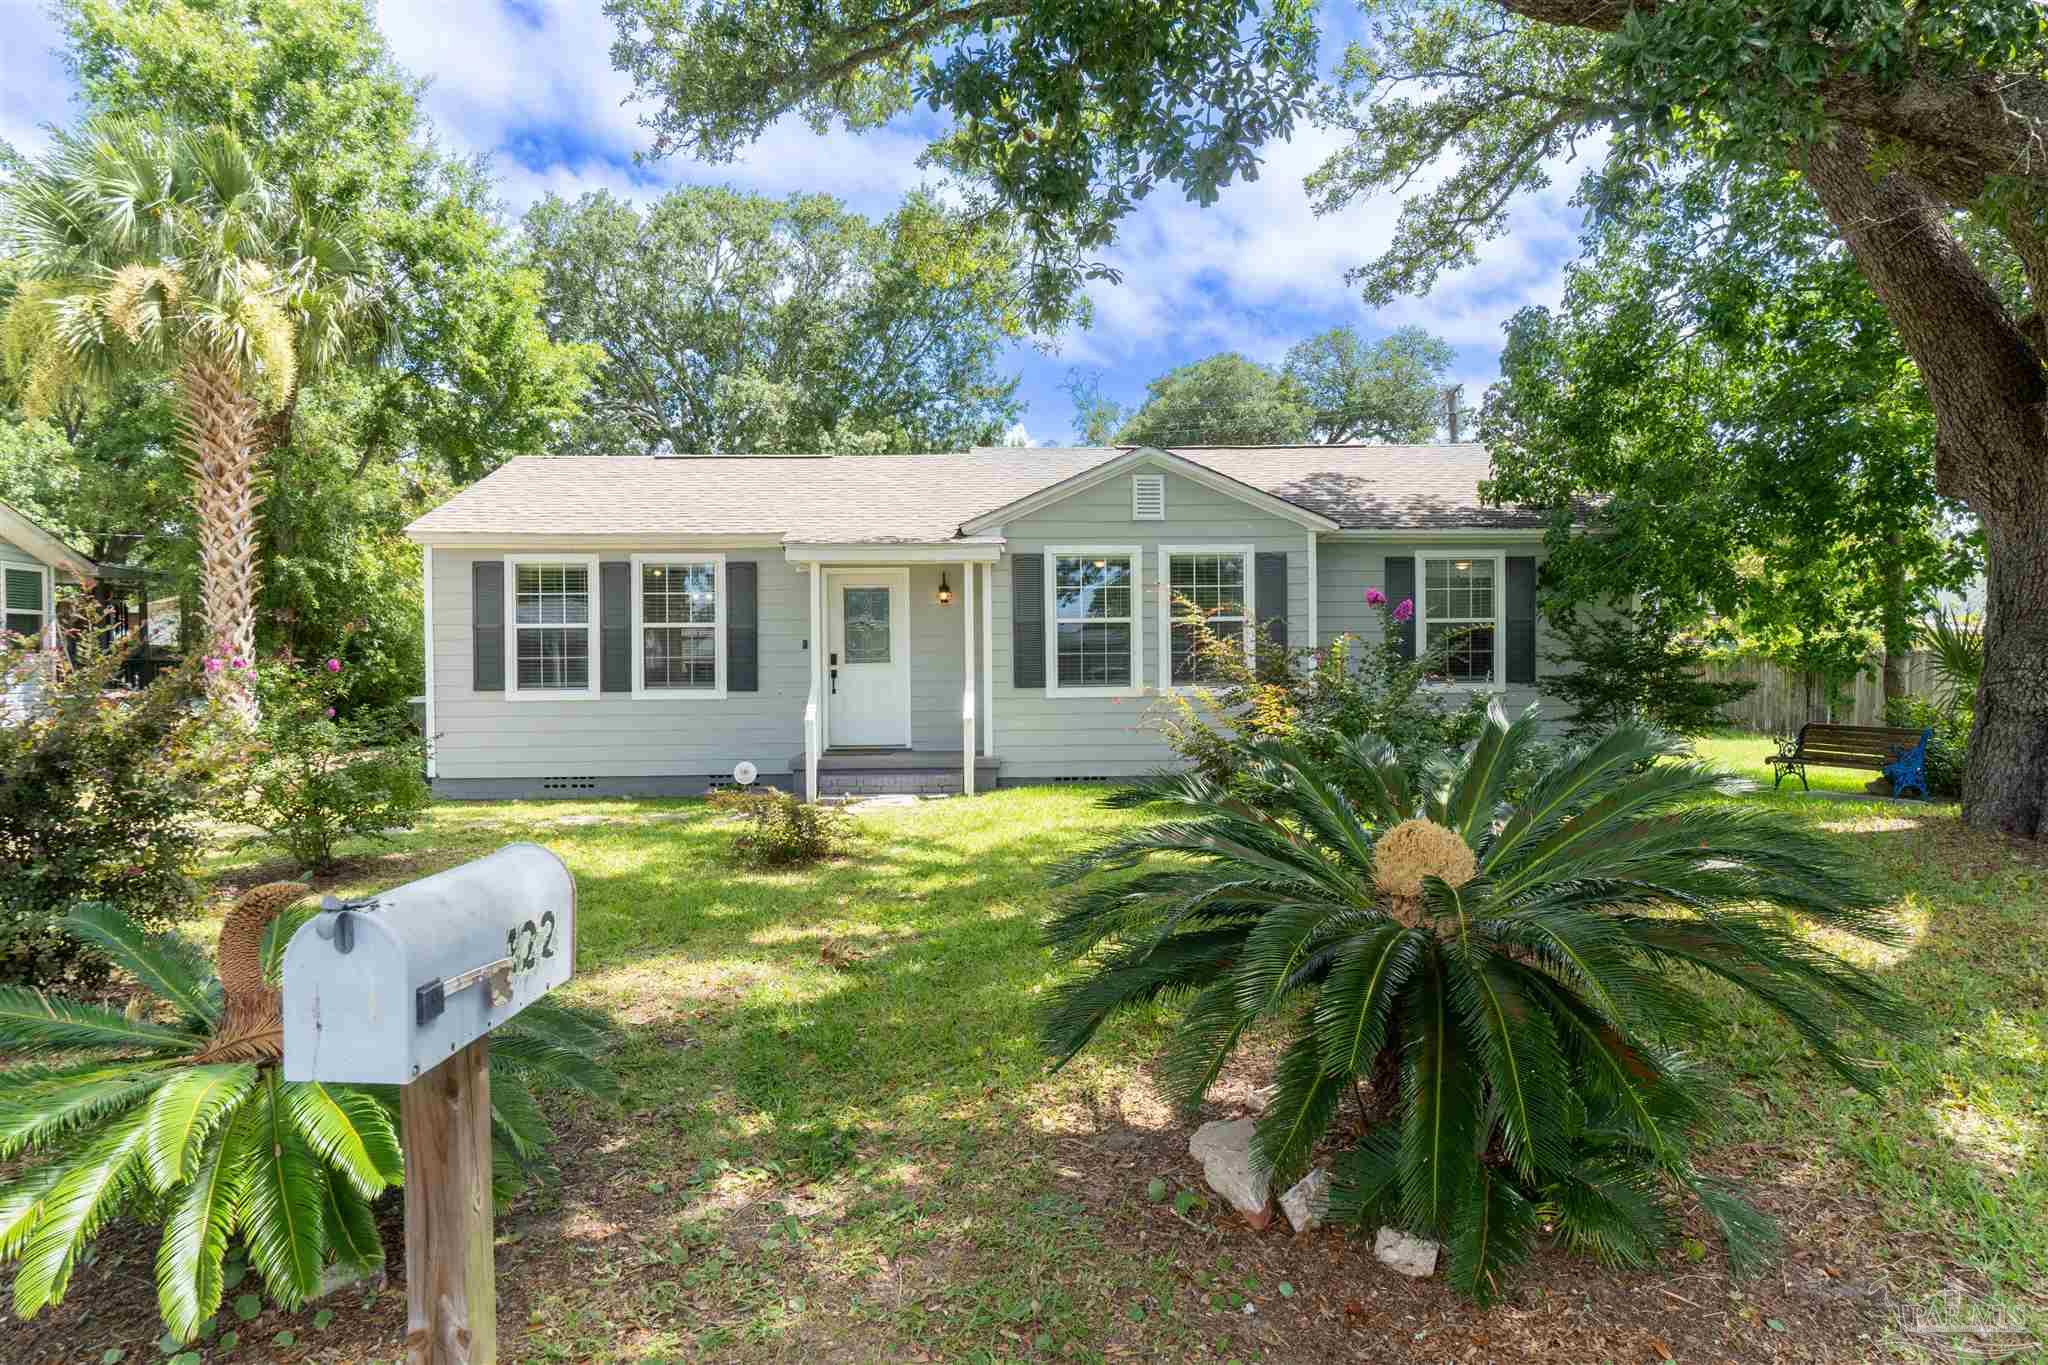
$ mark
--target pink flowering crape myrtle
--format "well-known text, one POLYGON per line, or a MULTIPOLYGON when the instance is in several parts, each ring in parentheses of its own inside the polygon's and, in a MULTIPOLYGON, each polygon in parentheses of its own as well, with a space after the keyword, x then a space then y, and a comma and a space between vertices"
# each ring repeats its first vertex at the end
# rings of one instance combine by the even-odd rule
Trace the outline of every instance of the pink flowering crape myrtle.
POLYGON ((1388 599, 1380 589, 1369 587, 1365 593, 1365 601, 1368 606, 1377 608, 1384 605, 1388 599))
POLYGON ((1412 619, 1414 614, 1413 598, 1404 598, 1394 609, 1392 616, 1395 622, 1404 624, 1412 619))

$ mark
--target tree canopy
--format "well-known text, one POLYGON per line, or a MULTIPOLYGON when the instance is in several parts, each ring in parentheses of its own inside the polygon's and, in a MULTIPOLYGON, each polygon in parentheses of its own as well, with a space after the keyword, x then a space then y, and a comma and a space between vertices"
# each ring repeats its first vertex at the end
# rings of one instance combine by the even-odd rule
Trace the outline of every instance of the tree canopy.
POLYGON ((1307 440, 1315 414, 1301 386, 1279 371, 1228 351, 1181 367, 1148 383, 1146 401, 1125 421, 1114 437, 1114 443, 1159 446, 1293 444, 1307 440))
POLYGON ((1670 628, 1698 628, 1706 619, 1780 661, 1840 682, 1861 668, 1875 643, 1896 659, 1912 648, 1910 625, 1943 589, 1956 589, 1977 567, 1964 511, 1934 491, 1934 422, 1923 388, 1868 286, 1794 176, 1693 170, 1642 181, 1588 232, 1586 256, 1569 270, 1560 307, 1523 309, 1510 324, 1501 382, 1489 397, 1483 431, 1494 458, 1493 498, 1555 507, 1546 589, 1557 608, 1643 597, 1670 628), (1569 510, 1597 503, 1607 534, 1589 538, 1568 532, 1569 510))
MULTIPOLYGON (((1602 148, 1611 169, 1691 163, 1798 173, 1870 284, 1930 396, 1941 493, 1966 503, 1985 528, 1988 645, 1965 786, 1965 817, 1975 825, 2038 836, 2048 827, 2048 551, 2048 367, 2048 156, 2048 10, 2033 0, 1692 0, 1361 0, 1367 32, 1346 51, 1336 83, 1315 100, 1317 117, 1352 138, 1310 181, 1325 211, 1383 192, 1405 196, 1389 248, 1352 272, 1369 302, 1426 289, 1506 230, 1520 195, 1544 187, 1570 154, 1602 148)), ((1252 169, 1260 143, 1288 131, 1309 95, 1317 14, 1296 2, 1254 16, 1232 0, 1151 7, 1045 6, 1006 0, 950 8, 814 7, 787 0, 724 0, 684 7, 647 0, 608 0, 620 32, 614 60, 633 77, 666 147, 728 153, 784 111, 868 127, 920 100, 953 120, 931 150, 1032 227, 1041 261, 1074 263, 1109 240, 1141 190, 1169 178, 1203 196, 1252 169)))
POLYGON ((1449 343, 1418 326, 1406 326, 1368 346, 1349 325, 1343 325, 1299 343, 1289 351, 1282 372, 1300 388, 1312 408, 1314 439, 1326 444, 1357 441, 1426 442, 1436 433, 1443 411, 1443 381, 1456 357, 1449 343))
POLYGON ((920 193, 878 224, 822 194, 776 199, 725 189, 686 187, 641 210, 606 193, 540 201, 524 217, 524 255, 543 282, 544 313, 557 340, 594 345, 604 358, 581 418, 566 427, 567 447, 591 453, 845 451, 902 452, 955 448, 995 441, 1019 413, 1015 378, 1000 373, 1002 345, 1023 333, 1021 242, 997 222, 971 219, 920 193))

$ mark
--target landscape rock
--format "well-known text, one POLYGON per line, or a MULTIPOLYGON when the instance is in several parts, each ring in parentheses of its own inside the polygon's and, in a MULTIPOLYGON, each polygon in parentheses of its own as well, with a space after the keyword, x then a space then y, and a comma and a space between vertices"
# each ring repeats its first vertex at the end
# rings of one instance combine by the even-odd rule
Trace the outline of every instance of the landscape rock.
POLYGON ((1378 1231, 1374 1251, 1376 1259, 1397 1272, 1415 1279, 1429 1278, 1434 1272, 1440 1248, 1437 1242, 1410 1236, 1394 1228, 1383 1226, 1378 1231))
POLYGON ((1255 1115, 1263 1114, 1270 1105, 1279 1088, 1277 1084, 1273 1084, 1251 1090, 1245 1102, 1245 1107, 1255 1115))
POLYGON ((1329 1200, 1330 1178, 1326 1169, 1317 1166, 1280 1197, 1280 1205, 1296 1233, 1304 1233, 1321 1224, 1327 1215, 1329 1200))
POLYGON ((1256 1169, 1251 1148, 1256 1121, 1248 1118, 1229 1121, 1211 1121, 1200 1126, 1190 1141, 1189 1154, 1202 1163, 1206 1182, 1256 1229, 1263 1229, 1270 1221, 1270 1173, 1256 1169))

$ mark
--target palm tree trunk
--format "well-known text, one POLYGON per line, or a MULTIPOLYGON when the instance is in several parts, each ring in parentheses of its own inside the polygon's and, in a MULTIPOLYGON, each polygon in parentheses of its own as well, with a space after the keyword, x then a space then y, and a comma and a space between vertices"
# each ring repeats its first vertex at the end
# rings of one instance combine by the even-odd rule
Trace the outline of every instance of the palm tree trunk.
POLYGON ((187 465, 192 478, 201 566, 201 593, 208 654, 224 663, 218 672, 209 672, 216 696, 241 715, 253 718, 254 707, 246 670, 254 666, 254 605, 258 578, 256 522, 262 495, 257 486, 259 409, 242 391, 230 368, 202 356, 188 356, 180 368, 180 428, 187 450, 187 465))

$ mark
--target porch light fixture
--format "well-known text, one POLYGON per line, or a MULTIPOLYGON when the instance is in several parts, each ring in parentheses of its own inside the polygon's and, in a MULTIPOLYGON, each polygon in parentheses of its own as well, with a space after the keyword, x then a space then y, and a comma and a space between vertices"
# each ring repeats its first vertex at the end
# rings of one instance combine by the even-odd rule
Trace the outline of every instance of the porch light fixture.
POLYGON ((949 583, 946 573, 942 570, 941 582, 938 589, 937 600, 940 606, 952 605, 953 597, 953 591, 949 583))

